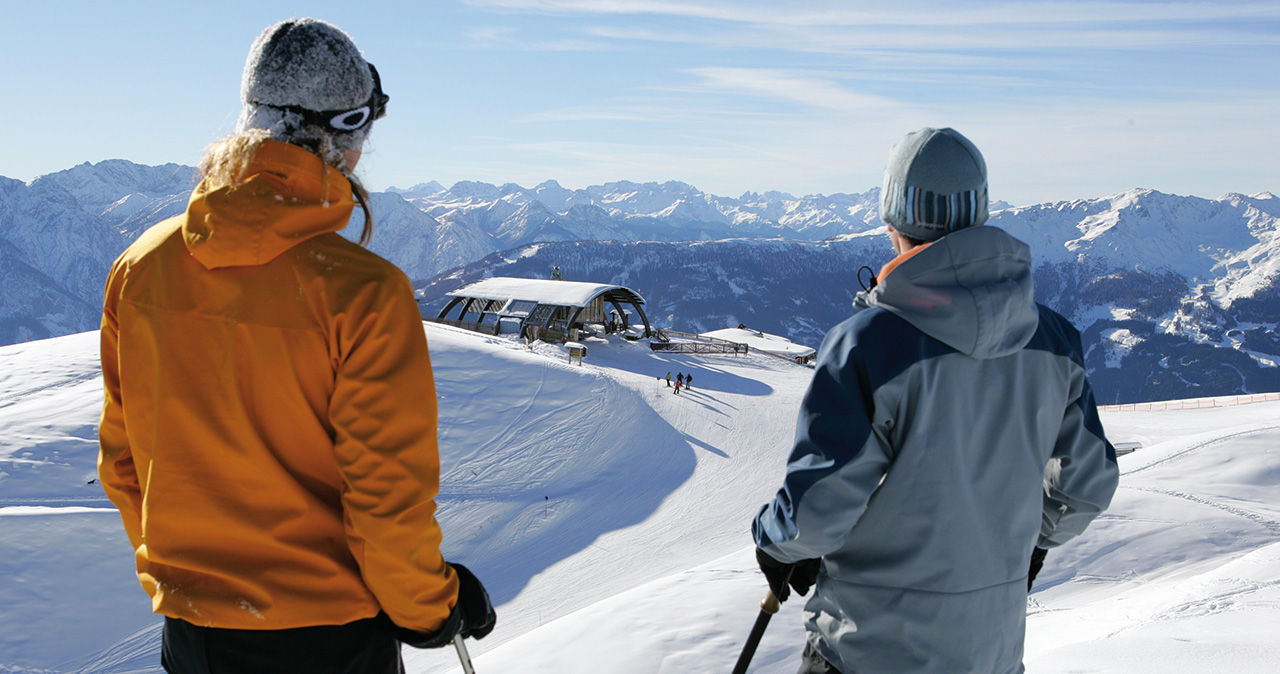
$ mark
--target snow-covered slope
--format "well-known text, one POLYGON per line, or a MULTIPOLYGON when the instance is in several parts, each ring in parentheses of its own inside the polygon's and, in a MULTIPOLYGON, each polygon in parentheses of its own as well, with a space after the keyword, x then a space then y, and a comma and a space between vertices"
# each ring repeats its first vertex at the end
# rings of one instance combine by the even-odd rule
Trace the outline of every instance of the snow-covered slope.
MULTIPOLYGON (((1081 539, 1051 552, 1028 603, 1027 671, 1033 674, 1120 672, 1127 674, 1229 672, 1260 674, 1273 671, 1280 649, 1280 511, 1273 480, 1280 467, 1280 403, 1269 403, 1233 408, 1180 412, 1103 413, 1110 434, 1149 443, 1143 450, 1121 459, 1123 484, 1112 507, 1081 539)), ((610 598, 512 641, 476 660, 478 671, 588 672, 582 663, 609 663, 608 672, 684 672, 729 671, 751 622, 762 586, 748 547, 610 598)), ((750 672, 794 672, 803 640, 799 602, 789 602, 772 621, 750 672)))
MULTIPOLYGON (((539 344, 532 352, 517 342, 428 325, 440 398, 443 477, 439 511, 448 558, 467 563, 486 582, 499 608, 499 627, 488 639, 470 644, 478 672, 635 673, 729 671, 766 587, 753 564, 747 524, 780 482, 799 399, 811 371, 769 357, 656 354, 638 343, 590 341, 585 365, 570 364, 560 347, 539 344), (694 390, 675 396, 658 378, 668 371, 696 373, 694 390)), ((1156 412, 1103 411, 1103 421, 1112 440, 1139 440, 1144 448, 1121 458, 1121 489, 1111 510, 1080 540, 1052 552, 1029 603, 1028 672, 1124 671, 1129 674, 1221 671, 1269 673, 1280 654, 1280 496, 1273 487, 1280 470, 1280 401, 1214 409, 1156 412)), ((0 348, 0 598, 0 673, 111 673, 158 671, 158 623, 132 573, 132 556, 116 515, 94 484, 95 427, 101 394, 94 332, 0 348)), ((774 618, 751 671, 794 672, 802 640, 798 602, 792 601, 774 618)), ((409 672, 459 672, 453 651, 405 651, 409 672)))

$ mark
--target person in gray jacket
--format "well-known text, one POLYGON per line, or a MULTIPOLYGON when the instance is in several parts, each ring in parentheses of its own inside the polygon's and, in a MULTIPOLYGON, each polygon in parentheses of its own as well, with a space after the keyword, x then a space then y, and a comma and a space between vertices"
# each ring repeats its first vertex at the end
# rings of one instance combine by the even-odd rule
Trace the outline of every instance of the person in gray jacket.
POLYGON ((1021 673, 1028 577, 1034 548, 1053 548, 1078 535, 1109 505, 1119 478, 1115 452, 1105 436, 1086 377, 1079 333, 1065 318, 1034 301, 1029 246, 986 223, 988 214, 986 165, 976 146, 953 129, 924 129, 910 134, 890 152, 880 210, 898 257, 885 266, 872 290, 858 294, 854 304, 860 311, 831 330, 823 341, 812 383, 803 400, 783 487, 755 518, 752 528, 761 567, 779 599, 817 585, 803 612, 808 636, 801 673, 1021 673), (1046 472, 1052 459, 1061 467, 1046 472))

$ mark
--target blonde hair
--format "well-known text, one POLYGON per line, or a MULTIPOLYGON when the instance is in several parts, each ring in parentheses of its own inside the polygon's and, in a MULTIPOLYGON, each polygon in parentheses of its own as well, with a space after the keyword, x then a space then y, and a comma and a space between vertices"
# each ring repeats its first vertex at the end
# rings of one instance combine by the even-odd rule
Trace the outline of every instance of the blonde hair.
MULTIPOLYGON (((208 190, 234 184, 245 172, 263 142, 272 138, 271 132, 263 129, 247 129, 227 137, 210 145, 197 166, 208 190)), ((368 192, 361 182, 347 170, 345 157, 326 134, 321 134, 318 142, 303 141, 293 143, 318 155, 328 165, 338 170, 349 181, 354 198, 362 210, 364 221, 358 244, 367 247, 373 235, 374 221, 368 192)))

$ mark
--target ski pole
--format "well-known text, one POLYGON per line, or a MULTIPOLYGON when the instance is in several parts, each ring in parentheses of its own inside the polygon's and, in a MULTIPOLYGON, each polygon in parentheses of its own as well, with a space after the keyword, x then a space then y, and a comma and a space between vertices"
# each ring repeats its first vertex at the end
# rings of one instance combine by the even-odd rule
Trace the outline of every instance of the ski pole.
MULTIPOLYGON (((749 634, 739 658, 731 674, 745 674, 772 616, 780 610, 780 602, 770 589, 761 603, 761 609, 749 634)), ((784 584, 788 583, 794 570, 794 565, 788 572, 784 584)))
POLYGON ((454 635, 453 642, 461 662, 464 674, 475 674, 468 652, 461 634, 454 635))

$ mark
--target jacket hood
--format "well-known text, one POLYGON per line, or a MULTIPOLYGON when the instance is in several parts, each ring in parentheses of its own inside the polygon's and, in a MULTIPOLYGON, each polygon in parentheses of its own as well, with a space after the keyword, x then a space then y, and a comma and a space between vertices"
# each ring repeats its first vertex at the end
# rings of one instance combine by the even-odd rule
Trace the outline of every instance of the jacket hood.
POLYGON ((190 199, 183 229, 184 240, 190 253, 207 269, 266 264, 301 242, 319 235, 339 231, 347 226, 354 207, 350 182, 341 172, 326 164, 316 155, 302 148, 281 142, 263 141, 241 178, 232 184, 212 189, 203 181, 194 191, 190 199))
POLYGON ((928 335, 974 358, 989 359, 1011 355, 1028 343, 1038 327, 1039 313, 1034 301, 1030 250, 1026 244, 995 227, 975 226, 948 234, 900 263, 872 290, 858 294, 854 302, 856 308, 880 307, 899 316, 928 335))

